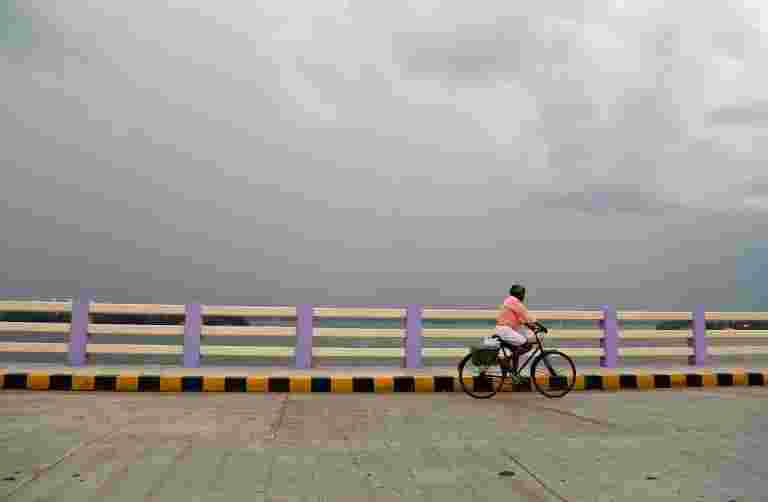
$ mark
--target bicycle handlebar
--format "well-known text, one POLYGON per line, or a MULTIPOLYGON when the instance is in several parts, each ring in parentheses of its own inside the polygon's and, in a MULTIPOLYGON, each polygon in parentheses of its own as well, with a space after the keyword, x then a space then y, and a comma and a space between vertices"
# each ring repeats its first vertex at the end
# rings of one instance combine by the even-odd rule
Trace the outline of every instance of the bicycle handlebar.
POLYGON ((534 322, 536 323, 527 323, 526 326, 528 326, 530 330, 531 329, 536 332, 544 333, 548 333, 548 329, 543 325, 539 322, 534 322))

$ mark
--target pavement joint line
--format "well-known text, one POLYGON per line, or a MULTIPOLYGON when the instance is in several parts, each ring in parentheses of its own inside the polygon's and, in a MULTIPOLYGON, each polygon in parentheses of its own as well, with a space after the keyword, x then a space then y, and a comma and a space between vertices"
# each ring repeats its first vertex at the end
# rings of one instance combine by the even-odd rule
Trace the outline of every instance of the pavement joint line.
POLYGON ((51 463, 42 465, 30 476, 24 479, 4 495, 8 498, 26 486, 30 483, 39 479, 45 474, 61 463, 65 460, 84 448, 105 440, 117 434, 130 425, 136 423, 136 420, 123 424, 107 433, 83 442, 71 448, 51 463))
POLYGON ((534 473, 529 469, 520 461, 506 449, 503 449, 506 455, 517 465, 533 478, 543 489, 551 494, 555 497, 562 502, 571 502, 565 498, 556 491, 550 487, 534 473))
POLYGON ((287 393, 281 401, 280 408, 278 411, 276 420, 271 424, 270 429, 270 435, 265 439, 272 441, 276 441, 278 432, 285 418, 289 397, 287 393))

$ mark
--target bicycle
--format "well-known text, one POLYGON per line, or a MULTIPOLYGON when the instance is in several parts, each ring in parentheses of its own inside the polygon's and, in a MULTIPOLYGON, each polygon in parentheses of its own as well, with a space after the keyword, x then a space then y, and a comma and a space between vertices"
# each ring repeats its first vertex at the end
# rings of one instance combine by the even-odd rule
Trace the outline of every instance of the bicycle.
POLYGON ((538 333, 548 333, 547 329, 539 323, 526 326, 531 328, 536 338, 535 342, 527 343, 519 347, 513 346, 496 335, 491 336, 498 341, 499 345, 490 347, 474 347, 462 360, 458 366, 459 380, 465 393, 476 399, 485 399, 495 396, 502 388, 508 375, 518 386, 526 380, 520 373, 532 360, 530 380, 540 393, 550 398, 562 397, 572 390, 575 384, 576 368, 571 358, 558 350, 545 350, 538 333), (467 385, 464 373, 468 363, 478 368, 471 377, 471 386, 467 385), (523 365, 519 365, 520 357, 532 349, 534 349, 523 365), (536 373, 541 366, 543 370, 542 376, 536 373), (495 378, 499 382, 495 386, 491 383, 495 378), (488 371, 492 368, 499 371, 488 371), (558 391, 552 393, 551 389, 558 391))

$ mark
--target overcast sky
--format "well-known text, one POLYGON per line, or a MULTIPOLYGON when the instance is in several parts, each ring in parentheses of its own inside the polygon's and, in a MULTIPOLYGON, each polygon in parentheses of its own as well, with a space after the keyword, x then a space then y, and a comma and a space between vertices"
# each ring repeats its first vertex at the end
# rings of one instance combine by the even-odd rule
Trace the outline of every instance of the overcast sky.
POLYGON ((677 310, 704 304, 709 310, 768 309, 768 4, 763 0, 716 2, 543 1, 263 0, 258 2, 138 0, 1 0, 0 27, 0 291, 7 297, 67 297, 85 292, 113 301, 273 304, 497 304, 513 281, 527 284, 532 307, 583 308, 610 303, 622 308, 677 310))

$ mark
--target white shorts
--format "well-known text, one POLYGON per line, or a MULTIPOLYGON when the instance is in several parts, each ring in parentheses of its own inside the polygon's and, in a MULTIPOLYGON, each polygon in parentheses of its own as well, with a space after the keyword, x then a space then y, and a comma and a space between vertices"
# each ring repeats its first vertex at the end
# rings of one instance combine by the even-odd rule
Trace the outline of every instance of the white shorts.
POLYGON ((508 326, 496 326, 495 334, 505 341, 515 346, 519 346, 528 342, 527 332, 530 331, 526 328, 521 326, 518 330, 516 330, 508 326))

